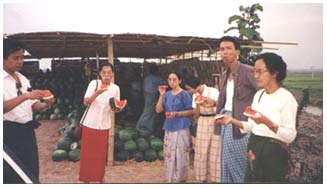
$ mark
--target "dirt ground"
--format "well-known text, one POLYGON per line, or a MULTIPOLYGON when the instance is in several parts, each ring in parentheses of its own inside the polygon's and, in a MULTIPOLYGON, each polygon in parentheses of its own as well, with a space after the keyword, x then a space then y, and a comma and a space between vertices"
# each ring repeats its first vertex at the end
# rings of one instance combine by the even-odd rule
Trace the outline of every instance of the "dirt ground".
MULTIPOLYGON (((64 125, 64 121, 58 120, 54 120, 50 121, 41 121, 42 125, 36 131, 39 152, 40 170, 40 183, 83 183, 78 180, 79 166, 79 162, 64 161, 58 162, 52 162, 51 155, 53 150, 59 138, 57 130, 64 125)), ((107 166, 104 181, 104 183, 165 183, 164 168, 164 162, 159 160, 152 162, 137 162, 130 160, 125 162, 121 162, 115 161, 113 166, 107 166)), ((190 166, 189 178, 188 182, 195 182, 194 175, 193 166, 190 166)))
MULTIPOLYGON (((79 162, 72 162, 68 161, 58 162, 52 162, 51 155, 53 150, 59 138, 57 130, 64 125, 64 121, 57 120, 55 121, 41 121, 42 125, 36 131, 39 150, 40 170, 40 183, 83 183, 78 180, 79 166, 79 162)), ((318 165, 322 165, 322 117, 320 116, 314 116, 303 112, 300 118, 300 125, 298 129, 298 136, 295 142, 291 146, 291 158, 304 163, 308 166, 306 167, 314 169, 318 165)), ((115 162, 113 166, 106 166, 106 174, 104 179, 104 183, 165 183, 164 168, 164 162, 158 160, 154 162, 136 162, 131 160, 126 162, 115 162)), ((193 165, 190 166, 189 178, 187 182, 192 183, 196 183, 194 176, 193 165)))

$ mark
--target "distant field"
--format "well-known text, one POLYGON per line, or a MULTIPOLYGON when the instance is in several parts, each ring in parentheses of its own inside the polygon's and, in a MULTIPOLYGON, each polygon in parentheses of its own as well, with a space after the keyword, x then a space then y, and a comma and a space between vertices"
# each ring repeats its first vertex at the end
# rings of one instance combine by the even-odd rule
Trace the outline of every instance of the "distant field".
POLYGON ((302 96, 302 90, 306 88, 308 88, 310 93, 310 104, 316 106, 321 106, 322 108, 323 94, 323 74, 321 73, 315 73, 313 79, 311 73, 288 73, 287 77, 283 84, 288 89, 293 93, 298 101, 301 100, 302 96))

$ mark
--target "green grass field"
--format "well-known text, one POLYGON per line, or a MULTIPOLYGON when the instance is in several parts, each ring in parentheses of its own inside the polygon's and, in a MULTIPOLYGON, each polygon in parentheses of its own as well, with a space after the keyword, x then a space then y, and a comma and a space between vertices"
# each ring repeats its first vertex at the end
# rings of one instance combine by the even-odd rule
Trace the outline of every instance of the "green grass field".
POLYGON ((291 91, 294 95, 298 102, 301 100, 302 96, 302 91, 303 89, 308 88, 310 93, 310 105, 323 107, 322 106, 323 96, 323 74, 321 73, 315 73, 313 79, 311 73, 288 73, 287 77, 283 83, 285 87, 291 91))

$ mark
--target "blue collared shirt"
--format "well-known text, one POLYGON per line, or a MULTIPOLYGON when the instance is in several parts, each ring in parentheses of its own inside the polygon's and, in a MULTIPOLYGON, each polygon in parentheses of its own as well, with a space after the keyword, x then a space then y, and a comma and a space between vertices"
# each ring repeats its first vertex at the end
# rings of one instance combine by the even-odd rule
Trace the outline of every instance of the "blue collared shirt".
MULTIPOLYGON (((162 101, 163 107, 166 112, 175 112, 188 110, 192 110, 192 94, 189 92, 184 90, 174 95, 173 95, 171 91, 166 92, 164 96, 162 101)), ((177 117, 175 118, 166 118, 165 122, 164 123, 163 129, 167 131, 176 131, 182 129, 189 128, 191 125, 191 117, 177 117)))

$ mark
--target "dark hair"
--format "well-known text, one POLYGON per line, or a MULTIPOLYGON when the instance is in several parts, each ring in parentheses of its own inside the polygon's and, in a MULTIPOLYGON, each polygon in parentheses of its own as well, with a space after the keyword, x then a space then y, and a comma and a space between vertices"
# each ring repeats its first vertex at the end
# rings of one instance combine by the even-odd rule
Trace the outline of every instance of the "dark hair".
POLYGON ((102 71, 103 67, 105 66, 109 66, 112 70, 113 73, 114 71, 114 67, 111 63, 107 63, 106 61, 106 63, 102 62, 100 62, 99 68, 99 72, 102 71))
POLYGON ((11 53, 21 50, 25 50, 25 49, 24 45, 20 42, 16 40, 12 39, 3 39, 3 59, 7 59, 11 53))
POLYGON ((286 77, 287 65, 282 58, 282 57, 274 53, 262 53, 257 56, 255 60, 256 61, 260 59, 262 59, 264 62, 268 70, 271 74, 277 73, 276 81, 277 80, 280 85, 285 78, 286 77))
POLYGON ((194 89, 196 89, 200 84, 201 86, 201 82, 199 78, 197 77, 191 76, 193 77, 186 78, 184 83, 186 84, 184 85, 187 85, 193 88, 194 89))
POLYGON ((230 36, 223 36, 220 40, 219 38, 218 46, 220 49, 220 44, 225 41, 228 41, 233 43, 236 50, 240 50, 240 43, 238 39, 238 38, 230 36))
POLYGON ((183 74, 179 71, 172 71, 170 72, 169 72, 168 76, 171 74, 175 74, 179 80, 183 80, 183 74))

